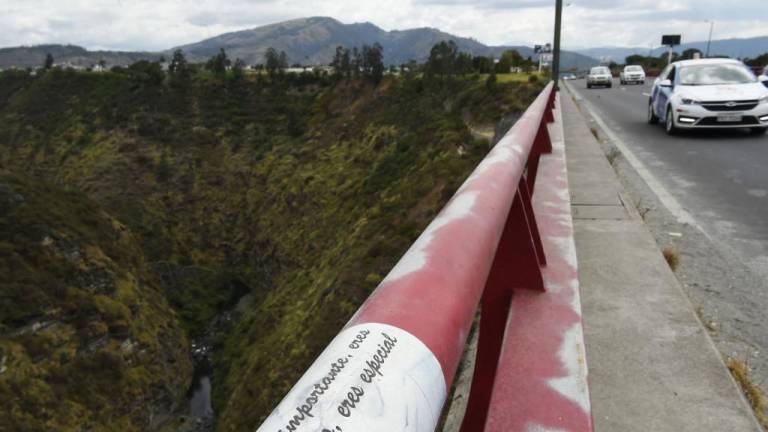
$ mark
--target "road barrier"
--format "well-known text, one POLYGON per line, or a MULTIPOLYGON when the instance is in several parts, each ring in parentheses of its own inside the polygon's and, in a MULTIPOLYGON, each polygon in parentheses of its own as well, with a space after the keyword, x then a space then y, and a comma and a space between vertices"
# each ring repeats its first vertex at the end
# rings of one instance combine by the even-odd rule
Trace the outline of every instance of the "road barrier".
POLYGON ((481 163, 341 331, 257 431, 262 432, 313 431, 324 432, 433 432, 437 426, 475 317, 482 302, 476 367, 462 431, 592 431, 592 425, 587 384, 575 255, 561 126, 552 128, 558 139, 551 139, 548 124, 553 123, 556 95, 551 82, 481 163))

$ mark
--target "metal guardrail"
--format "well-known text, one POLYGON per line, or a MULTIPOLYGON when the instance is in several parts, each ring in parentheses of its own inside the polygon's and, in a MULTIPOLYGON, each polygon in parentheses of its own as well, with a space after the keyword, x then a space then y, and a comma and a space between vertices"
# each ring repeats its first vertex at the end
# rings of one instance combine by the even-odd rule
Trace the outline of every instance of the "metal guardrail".
MULTIPOLYGON (((542 155, 553 151, 547 125, 554 121, 553 111, 556 95, 550 82, 505 137, 491 151, 341 331, 261 426, 259 432, 315 431, 324 432, 432 432, 437 426, 479 305, 482 309, 477 364, 469 403, 463 426, 463 431, 482 431, 493 420, 495 399, 505 404, 511 387, 501 388, 496 375, 503 373, 525 380, 526 370, 496 371, 500 362, 517 361, 507 359, 505 337, 515 333, 508 329, 513 293, 522 288, 528 293, 542 293, 547 283, 545 246, 540 235, 531 199, 542 155)), ((569 430, 591 431, 591 419, 588 408, 574 422, 569 412, 569 430)), ((495 430, 513 431, 501 415, 495 430)), ((575 371, 579 383, 586 389, 586 370, 575 371)), ((544 363, 564 362, 555 350, 544 363)), ((577 406, 580 397, 563 398, 567 404, 577 406)), ((568 393, 556 384, 549 385, 558 394, 568 393)), ((564 336, 558 327, 555 338, 558 344, 564 336)), ((582 342, 578 315, 578 343, 582 342)), ((528 336, 540 330, 531 328, 528 336)))

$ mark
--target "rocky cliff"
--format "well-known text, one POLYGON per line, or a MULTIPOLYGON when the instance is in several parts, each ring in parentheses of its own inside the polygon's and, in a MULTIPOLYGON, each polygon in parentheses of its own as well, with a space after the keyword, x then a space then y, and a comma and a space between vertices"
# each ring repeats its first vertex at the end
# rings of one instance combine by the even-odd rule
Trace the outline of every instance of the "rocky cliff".
MULTIPOLYGON (((63 317, 76 321, 67 332, 91 332, 77 339, 82 349, 96 349, 86 358, 109 365, 94 383, 110 383, 85 393, 105 398, 83 402, 78 410, 68 410, 49 392, 43 396, 50 421, 117 426, 120 417, 102 409, 119 409, 143 403, 147 394, 135 389, 167 387, 168 395, 178 395, 189 378, 189 365, 182 355, 188 336, 196 338, 234 309, 238 311, 225 331, 215 336, 213 355, 213 393, 218 429, 232 431, 254 429, 373 289, 489 149, 490 141, 472 131, 489 129, 506 113, 522 111, 542 87, 539 83, 486 84, 475 76, 430 83, 417 76, 388 77, 378 86, 355 80, 335 82, 320 75, 287 76, 270 80, 261 75, 216 77, 202 72, 181 83, 155 79, 146 70, 134 69, 98 74, 55 70, 35 77, 16 72, 0 74, 0 169, 23 174, 28 180, 8 183, 3 202, 32 202, 39 193, 23 189, 39 182, 68 191, 40 195, 36 212, 15 214, 12 224, 39 225, 35 218, 45 218, 52 227, 71 222, 73 235, 55 234, 49 229, 32 230, 26 243, 14 242, 12 229, 3 232, 0 244, 19 249, 62 254, 61 263, 90 275, 72 279, 60 272, 50 274, 44 286, 33 279, 50 270, 43 258, 25 257, 26 287, 51 286, 52 294, 25 297, 16 285, 0 285, 6 309, 0 309, 7 334, 37 323, 59 322, 42 330, 46 349, 24 354, 20 335, 4 346, 4 357, 22 360, 46 386, 59 366, 60 335, 63 317), (65 309, 53 301, 65 280, 73 280, 80 299, 65 309), (156 353, 156 364, 133 374, 128 360, 143 353, 156 353), (65 215, 43 205, 50 198, 64 206, 84 200, 65 215), (74 249, 87 264, 68 260, 74 249), (82 238, 93 228, 99 239, 82 238), (17 315, 23 304, 30 312, 17 315)), ((0 375, 0 390, 19 391, 4 373, 0 375)), ((25 409, 33 419, 40 403, 29 403, 25 409)), ((61 388, 78 391, 72 380, 60 382, 61 388)), ((0 409, 15 410, 5 398, 0 409)), ((70 362, 78 358, 72 344, 70 362)))

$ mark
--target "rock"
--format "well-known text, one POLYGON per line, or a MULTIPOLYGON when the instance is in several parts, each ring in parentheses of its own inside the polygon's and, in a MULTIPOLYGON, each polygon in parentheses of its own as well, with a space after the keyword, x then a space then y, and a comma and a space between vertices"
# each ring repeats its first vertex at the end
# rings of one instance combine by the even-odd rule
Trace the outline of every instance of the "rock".
POLYGON ((138 343, 134 342, 129 338, 122 342, 120 347, 122 352, 128 354, 129 354, 133 353, 135 349, 138 345, 138 343))

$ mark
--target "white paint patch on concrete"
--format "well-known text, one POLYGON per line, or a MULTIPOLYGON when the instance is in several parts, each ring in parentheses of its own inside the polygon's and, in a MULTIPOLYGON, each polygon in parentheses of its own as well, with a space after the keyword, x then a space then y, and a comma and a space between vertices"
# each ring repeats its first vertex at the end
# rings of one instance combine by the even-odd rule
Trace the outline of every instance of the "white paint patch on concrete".
POLYGON ((526 426, 525 432, 569 432, 566 430, 558 428, 554 428, 536 424, 529 423, 526 426))
POLYGON ((577 268, 578 264, 575 248, 574 242, 572 237, 548 236, 548 242, 557 246, 561 256, 565 259, 569 266, 573 268, 577 268))
POLYGON ((585 413, 590 413, 590 403, 587 380, 587 371, 585 350, 583 344, 583 332, 581 324, 577 323, 564 333, 561 347, 558 352, 558 356, 566 372, 566 376, 551 379, 547 382, 553 389, 582 408, 585 413))
POLYGON ((446 395, 446 384, 440 364, 433 353, 417 338, 404 330, 385 324, 367 323, 351 327, 341 332, 329 345, 256 432, 276 432, 292 430, 298 432, 342 431, 389 432, 433 432, 437 425, 446 395))
POLYGON ((426 265, 428 257, 428 249, 437 231, 448 224, 471 215, 478 193, 476 192, 462 192, 455 196, 448 205, 432 222, 390 272, 385 279, 386 282, 390 282, 422 269, 426 265))

